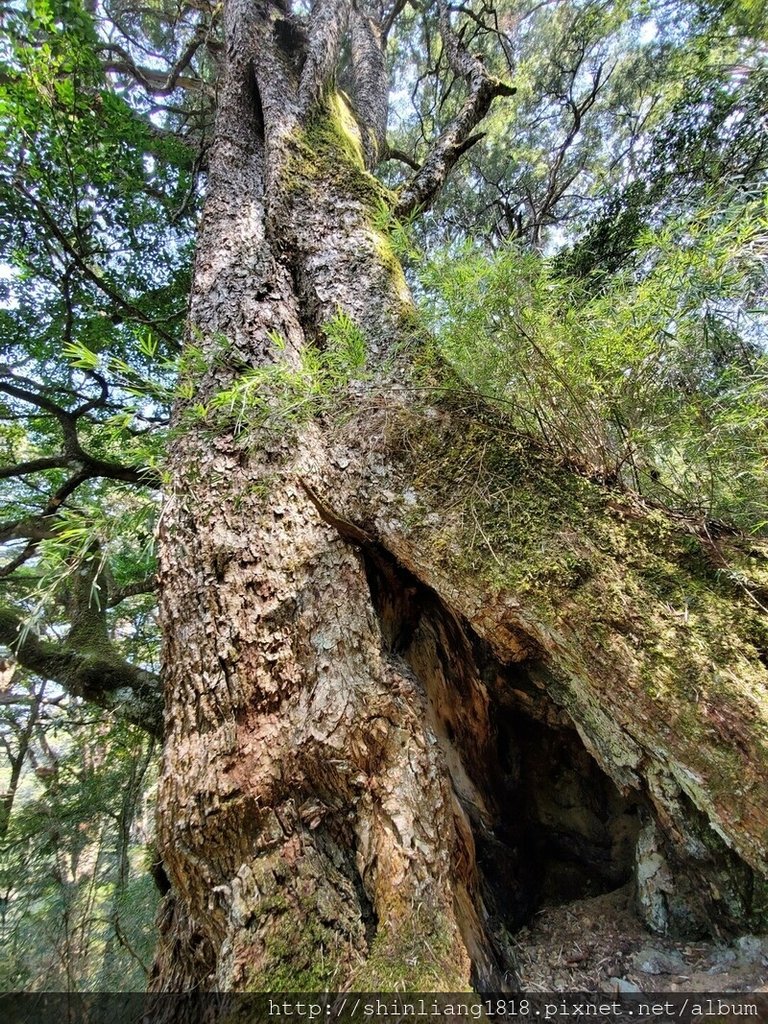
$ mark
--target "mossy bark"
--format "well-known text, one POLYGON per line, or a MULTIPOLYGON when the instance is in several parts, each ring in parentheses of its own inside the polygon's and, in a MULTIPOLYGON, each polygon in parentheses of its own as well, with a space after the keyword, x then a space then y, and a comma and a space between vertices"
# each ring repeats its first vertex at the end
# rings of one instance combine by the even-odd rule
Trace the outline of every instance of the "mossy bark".
MULTIPOLYGON (((156 986, 295 987, 349 984, 366 963, 369 949, 386 947, 410 978, 426 963, 436 987, 468 980, 471 967, 454 913, 451 874, 455 803, 435 739, 429 732, 421 682, 384 646, 360 552, 320 519, 306 485, 323 487, 332 472, 318 425, 297 423, 282 436, 235 435, 231 425, 199 422, 186 406, 177 410, 178 435, 172 455, 173 479, 161 525, 167 729, 159 806, 161 852, 171 884, 156 986), (420 919, 420 943, 414 945, 413 914, 420 919)), ((189 339, 209 360, 193 401, 198 407, 248 367, 280 359, 296 364, 302 345, 322 344, 323 326, 342 309, 367 336, 370 367, 380 366, 397 340, 405 286, 383 259, 373 214, 386 193, 363 167, 349 112, 342 98, 329 94, 303 119, 291 102, 290 69, 276 48, 271 26, 254 7, 229 4, 230 60, 220 103, 206 210, 198 247, 189 339)))
POLYGON ((226 9, 228 47, 190 315, 190 342, 206 361, 192 400, 178 407, 169 486, 161 523, 161 602, 165 640, 166 742, 158 803, 160 850, 169 881, 154 988, 500 988, 515 983, 508 933, 535 904, 536 878, 526 847, 527 810, 512 823, 508 805, 522 790, 502 757, 501 722, 518 714, 580 740, 657 836, 644 839, 673 870, 693 863, 705 888, 694 926, 735 927, 756 912, 754 879, 765 871, 765 671, 756 642, 761 626, 744 598, 707 570, 689 533, 527 453, 495 423, 470 410, 414 400, 406 330, 411 300, 378 227, 377 211, 392 200, 365 168, 364 147, 345 99, 327 92, 306 111, 298 64, 284 46, 278 8, 230 0, 226 9), (323 327, 340 309, 364 332, 368 346, 368 376, 345 389, 342 415, 282 419, 277 408, 269 432, 195 413, 247 369, 282 360, 296 367, 302 347, 323 344, 323 327))
MULTIPOLYGON (((764 572, 765 556, 757 546, 731 542, 727 558, 735 571, 727 576, 712 559, 709 539, 700 539, 689 525, 559 469, 504 432, 503 420, 453 407, 415 409, 404 404, 389 408, 378 432, 367 416, 369 435, 383 440, 357 449, 359 481, 345 498, 334 493, 335 513, 350 519, 386 549, 488 643, 501 664, 518 663, 575 725, 588 750, 620 787, 643 795, 656 823, 658 841, 676 872, 700 928, 765 927, 764 880, 768 871, 768 683, 765 614, 739 580, 764 572)), ((674 924, 674 912, 662 924, 649 913, 649 922, 661 928, 674 924)))

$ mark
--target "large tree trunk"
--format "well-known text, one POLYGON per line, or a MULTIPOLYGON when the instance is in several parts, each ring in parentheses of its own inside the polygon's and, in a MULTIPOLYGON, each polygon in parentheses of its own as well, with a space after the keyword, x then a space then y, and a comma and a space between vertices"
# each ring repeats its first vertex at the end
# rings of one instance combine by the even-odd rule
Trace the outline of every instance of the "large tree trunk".
MULTIPOLYGON (((758 626, 747 600, 713 579, 685 532, 625 507, 600 488, 571 477, 509 441, 487 413, 419 400, 408 387, 407 361, 415 346, 409 292, 380 226, 382 209, 395 202, 367 171, 383 138, 380 122, 360 133, 346 99, 329 85, 347 19, 363 61, 378 27, 360 4, 318 3, 306 37, 275 5, 229 0, 226 13, 227 55, 189 318, 189 388, 177 411, 170 483, 161 523, 162 611, 165 636, 166 740, 159 804, 161 854, 170 882, 155 988, 356 989, 504 987, 515 982, 508 936, 534 909, 542 894, 594 882, 610 889, 636 872, 641 907, 656 928, 738 925, 758 913, 758 878, 765 874, 766 792, 760 772, 765 716, 752 695, 767 677, 749 634, 758 626), (215 400, 250 369, 281 363, 299 372, 305 347, 322 348, 340 310, 366 338, 369 379, 344 385, 343 404, 307 419, 276 407, 258 430, 249 429, 250 408, 226 420, 215 400), (675 602, 693 587, 699 604, 685 620, 675 602), (653 576, 666 572, 665 600, 653 576)), ((437 149, 427 175, 410 190, 424 201, 493 97, 484 96, 437 149)), ((359 82, 358 108, 379 109, 369 77, 359 82)))

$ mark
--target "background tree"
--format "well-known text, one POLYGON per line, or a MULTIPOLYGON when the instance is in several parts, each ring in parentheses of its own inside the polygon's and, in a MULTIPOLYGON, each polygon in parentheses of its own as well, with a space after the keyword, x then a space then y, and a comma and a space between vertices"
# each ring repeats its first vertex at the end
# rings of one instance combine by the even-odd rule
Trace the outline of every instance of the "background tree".
MULTIPOLYGON (((766 723, 763 529, 764 364, 759 341, 764 235, 760 28, 747 7, 730 9, 722 22, 693 6, 565 3, 523 9, 479 4, 272 3, 98 8, 48 1, 5 10, 3 233, 8 293, 2 312, 6 517, 2 640, 31 677, 32 709, 50 692, 76 714, 83 698, 102 707, 113 729, 137 727, 164 740, 158 803, 163 905, 154 987, 501 987, 515 970, 509 936, 538 904, 562 858, 538 796, 551 784, 525 737, 557 729, 566 774, 576 775, 581 740, 602 770, 585 776, 607 810, 597 840, 565 830, 565 846, 580 849, 580 870, 615 885, 644 856, 664 865, 663 883, 639 871, 638 905, 652 927, 688 931, 759 926, 764 912, 766 723), (153 536, 158 535, 166 719, 160 724, 153 536), (416 281, 419 248, 448 237, 453 248, 416 281), (203 191, 206 198, 190 277, 191 240, 203 191), (415 308, 400 258, 429 311, 415 308), (487 237, 476 250, 457 250, 480 227, 487 237), (729 186, 714 209, 711 184, 729 186), (626 817, 632 843, 615 840, 626 817)), ((26 725, 17 714, 8 801, 22 836, 28 806, 15 801, 26 725)), ((150 756, 137 739, 124 763, 134 793, 150 756)), ((120 923, 99 955, 140 948, 120 923)), ((112 834, 124 852, 130 810, 112 810, 112 834)), ((115 901, 126 881, 125 852, 119 855, 115 901)))
POLYGON ((13 774, 7 793, 3 826, 2 904, 4 945, 2 963, 2 989, 23 989, 83 991, 98 989, 144 989, 155 943, 153 920, 158 896, 147 868, 145 845, 153 835, 147 793, 154 747, 141 734, 122 727, 111 727, 86 708, 67 701, 63 693, 53 694, 51 684, 34 684, 28 689, 16 679, 3 708, 1 737, 13 774))

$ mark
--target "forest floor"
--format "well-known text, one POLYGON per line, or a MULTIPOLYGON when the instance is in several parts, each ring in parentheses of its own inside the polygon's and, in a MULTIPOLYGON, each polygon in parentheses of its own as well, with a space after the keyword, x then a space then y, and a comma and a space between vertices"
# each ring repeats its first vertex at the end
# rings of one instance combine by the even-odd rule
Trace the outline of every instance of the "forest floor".
POLYGON ((521 989, 532 992, 587 991, 618 992, 768 992, 768 937, 744 936, 731 942, 675 941, 652 934, 641 923, 633 910, 631 885, 611 893, 555 906, 546 906, 515 936, 521 989))

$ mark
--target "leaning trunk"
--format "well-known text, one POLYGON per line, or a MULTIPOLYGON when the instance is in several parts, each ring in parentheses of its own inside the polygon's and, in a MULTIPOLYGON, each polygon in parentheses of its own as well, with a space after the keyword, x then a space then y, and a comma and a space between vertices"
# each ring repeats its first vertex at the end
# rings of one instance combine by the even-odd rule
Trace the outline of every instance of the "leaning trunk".
POLYGON ((160 850, 170 883, 154 983, 157 988, 384 989, 502 988, 515 982, 509 937, 541 901, 617 885, 635 876, 642 913, 658 929, 698 930, 757 919, 765 861, 765 783, 760 776, 762 732, 746 724, 764 718, 750 694, 766 683, 748 603, 709 570, 696 543, 681 530, 626 507, 596 486, 568 476, 519 446, 486 411, 425 400, 407 368, 419 344, 408 290, 383 228, 395 199, 367 172, 373 137, 361 133, 345 97, 327 87, 308 97, 289 24, 242 0, 227 5, 227 61, 196 263, 186 362, 161 529, 162 613, 165 639, 166 739, 159 803, 160 850), (690 617, 658 595, 653 574, 665 573, 668 593, 698 587, 699 605, 690 617), (350 354, 365 341, 365 371, 350 354))

